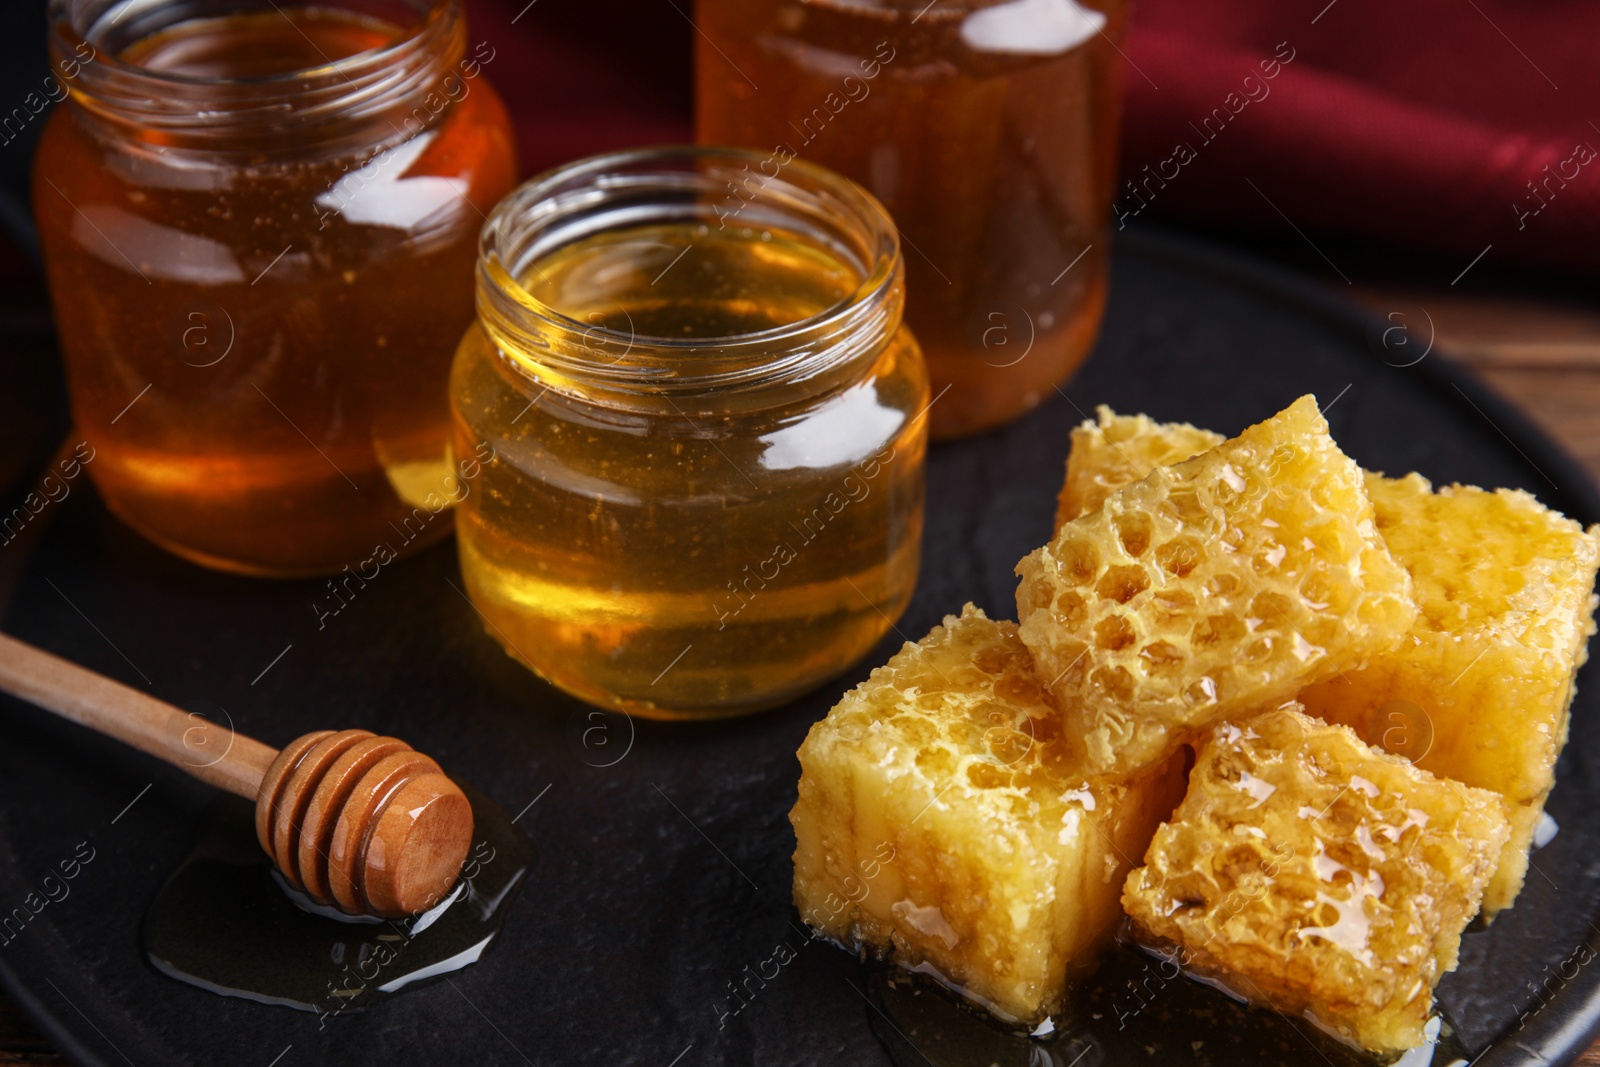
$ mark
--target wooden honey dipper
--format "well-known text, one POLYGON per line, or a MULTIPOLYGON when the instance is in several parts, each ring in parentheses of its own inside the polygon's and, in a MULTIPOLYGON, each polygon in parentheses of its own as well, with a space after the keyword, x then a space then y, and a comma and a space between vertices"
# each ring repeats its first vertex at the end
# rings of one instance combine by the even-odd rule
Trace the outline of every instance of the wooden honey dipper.
POLYGON ((254 801, 258 840, 283 876, 312 899, 350 913, 392 918, 420 913, 437 904, 454 886, 471 844, 474 818, 468 799, 431 759, 398 740, 362 730, 316 731, 300 737, 280 751, 229 730, 227 750, 214 758, 208 748, 212 731, 196 716, 0 633, 0 689, 177 766, 206 783, 254 801))

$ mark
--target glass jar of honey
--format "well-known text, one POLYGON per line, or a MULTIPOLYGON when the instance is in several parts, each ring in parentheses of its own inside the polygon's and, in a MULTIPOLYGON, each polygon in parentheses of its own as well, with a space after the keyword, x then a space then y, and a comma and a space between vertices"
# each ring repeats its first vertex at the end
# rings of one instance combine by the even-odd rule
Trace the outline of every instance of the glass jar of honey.
POLYGON ((75 421, 97 456, 89 471, 110 510, 148 538, 192 560, 229 570, 270 575, 315 574, 412 551, 450 532, 449 502, 463 491, 449 458, 448 369, 460 333, 472 320, 476 236, 486 210, 516 183, 512 132, 503 106, 483 75, 495 50, 470 43, 457 0, 320 0, 315 6, 226 0, 171 5, 117 0, 51 0, 50 47, 71 95, 49 120, 34 163, 35 208, 75 421))
POLYGON ((775 706, 833 677, 865 654, 892 626, 910 599, 919 565, 929 387, 921 355, 902 319, 902 265, 895 229, 876 201, 839 176, 800 162, 766 174, 753 152, 672 148, 626 152, 575 163, 527 183, 495 209, 482 232, 477 321, 460 344, 451 380, 456 456, 475 487, 457 509, 458 543, 467 590, 495 640, 554 685, 594 704, 657 718, 715 717, 775 706))
POLYGON ((939 402, 931 413, 935 438, 976 432, 1008 422, 1049 396, 1085 359, 1097 335, 1105 299, 1110 210, 1116 173, 1125 0, 697 0, 697 137, 702 143, 750 146, 771 160, 805 159, 837 170, 869 189, 892 213, 906 246, 908 319, 923 346, 939 402))

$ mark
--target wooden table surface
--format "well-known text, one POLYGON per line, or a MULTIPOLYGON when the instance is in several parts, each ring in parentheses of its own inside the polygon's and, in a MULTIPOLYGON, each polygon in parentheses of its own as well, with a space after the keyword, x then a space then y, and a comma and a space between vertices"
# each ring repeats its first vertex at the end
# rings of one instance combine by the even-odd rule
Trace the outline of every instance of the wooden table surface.
MULTIPOLYGON (((1480 375, 1514 401, 1584 464, 1593 478, 1600 482, 1600 311, 1576 301, 1483 289, 1384 284, 1338 290, 1353 295, 1382 315, 1393 315, 1419 343, 1428 337, 1430 318, 1437 348, 1474 367, 1480 375)), ((6 999, 0 995, 0 1064, 67 1064, 6 999)), ((1578 1061, 1580 1067, 1600 1067, 1599 1043, 1578 1061)))

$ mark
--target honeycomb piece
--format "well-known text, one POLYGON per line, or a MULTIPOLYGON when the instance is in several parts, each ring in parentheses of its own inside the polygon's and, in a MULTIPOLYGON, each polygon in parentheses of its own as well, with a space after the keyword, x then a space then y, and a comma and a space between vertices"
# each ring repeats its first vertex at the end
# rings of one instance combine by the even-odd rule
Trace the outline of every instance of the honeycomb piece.
POLYGON ((1554 764, 1565 742, 1576 671, 1586 658, 1587 640, 1595 630, 1593 585, 1600 562, 1600 526, 1588 532, 1519 491, 1450 486, 1435 492, 1419 474, 1393 480, 1374 474, 1367 477, 1379 529, 1395 555, 1411 573, 1419 615, 1409 635, 1396 650, 1374 658, 1365 670, 1350 671, 1306 690, 1301 697, 1310 713, 1353 727, 1366 741, 1410 757, 1423 769, 1502 794, 1511 807, 1514 830, 1484 903, 1486 917, 1512 904, 1522 884, 1530 845, 1554 779, 1554 764))
POLYGON ((1377 535, 1360 469, 1333 443, 1313 398, 1308 396, 1224 444, 1175 466, 1160 467, 1107 498, 1102 508, 1064 524, 1053 541, 1018 564, 1020 634, 1065 718, 1068 736, 1080 739, 1087 766, 1095 774, 1127 775, 1164 762, 1181 743, 1211 722, 1278 704, 1310 685, 1362 665, 1367 658, 1397 645, 1416 616, 1408 577, 1377 535))
POLYGON ((1304 1014, 1355 1045, 1389 1054, 1421 1043, 1436 981, 1456 965, 1461 932, 1475 914, 1509 829, 1499 796, 1428 774, 1402 759, 1370 748, 1347 728, 1319 723, 1288 706, 1242 721, 1216 725, 1199 753, 1184 802, 1153 839, 1144 866, 1129 875, 1122 902, 1144 933, 1176 950, 1177 962, 1249 999, 1294 1015, 1304 1014))
POLYGON ((1126 485, 1146 477, 1152 469, 1177 463, 1214 448, 1225 440, 1221 435, 1186 424, 1160 424, 1143 414, 1128 416, 1116 414, 1103 404, 1096 409, 1096 420, 1087 420, 1073 430, 1064 484, 1058 499, 1056 525, 1098 509, 1110 495, 1126 485))
MULTIPOLYGON (((1447 486, 1436 493, 1419 474, 1396 479, 1368 473, 1365 480, 1378 527, 1393 555, 1410 572, 1419 615, 1409 635, 1396 650, 1373 657, 1366 670, 1346 672, 1303 692, 1299 697, 1313 715, 1353 727, 1367 742, 1413 759, 1427 771, 1501 793, 1510 805, 1513 830, 1485 898, 1483 913, 1489 919, 1513 902, 1524 880, 1530 847, 1564 742, 1576 671, 1587 658, 1587 639, 1595 631, 1593 584, 1600 557, 1600 526, 1587 531, 1519 491, 1447 486)), ((1074 436, 1060 522, 1100 505, 1092 491, 1111 492, 1138 478, 1138 470, 1106 449, 1087 423, 1074 436)), ((1128 458, 1201 451, 1203 430, 1113 414, 1101 407, 1100 424, 1128 458)))
POLYGON ((849 948, 866 948, 909 969, 924 970, 1008 1020, 1036 1023, 1060 1007, 1068 980, 1088 969, 1103 938, 1119 920, 1122 881, 1183 792, 1181 762, 1142 783, 1090 785, 1059 736, 1059 715, 1049 706, 1013 623, 993 621, 971 605, 915 645, 909 643, 814 726, 798 753, 803 771, 791 820, 797 836, 794 893, 799 913, 810 926, 849 948))

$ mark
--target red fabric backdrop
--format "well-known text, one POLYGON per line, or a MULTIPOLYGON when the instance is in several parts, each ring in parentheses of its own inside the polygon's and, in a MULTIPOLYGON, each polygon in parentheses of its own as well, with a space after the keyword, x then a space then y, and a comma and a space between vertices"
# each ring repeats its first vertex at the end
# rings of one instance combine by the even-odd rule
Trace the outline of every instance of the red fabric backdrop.
POLYGON ((1489 257, 1594 269, 1600 258, 1600 69, 1590 45, 1600 38, 1600 5, 1578 0, 1334 0, 1228 0, 1141 0, 1130 37, 1127 56, 1144 72, 1128 71, 1124 171, 1129 178, 1170 155, 1178 141, 1194 142, 1197 158, 1151 202, 1171 214, 1263 228, 1285 228, 1284 215, 1299 227, 1460 254, 1462 266, 1492 243, 1489 257), (1241 90, 1241 83, 1283 42, 1295 56, 1210 142, 1201 143, 1189 126, 1241 90))
MULTIPOLYGON (((1418 247, 1459 257, 1462 268, 1491 244, 1485 259, 1585 269, 1600 267, 1600 65, 1592 51, 1600 36, 1600 5, 1588 0, 1265 0, 1135 0, 1128 42, 1124 178, 1118 206, 1126 219, 1160 216, 1287 234, 1291 223, 1313 237, 1329 234, 1418 247)), ((468 0, 474 38, 497 49, 487 71, 516 116, 526 170, 530 173, 594 151, 691 137, 689 0, 468 0)))

